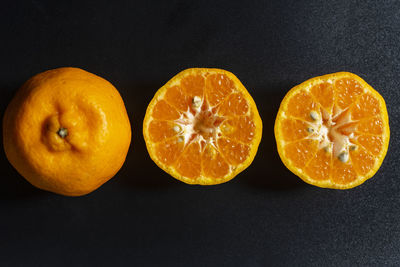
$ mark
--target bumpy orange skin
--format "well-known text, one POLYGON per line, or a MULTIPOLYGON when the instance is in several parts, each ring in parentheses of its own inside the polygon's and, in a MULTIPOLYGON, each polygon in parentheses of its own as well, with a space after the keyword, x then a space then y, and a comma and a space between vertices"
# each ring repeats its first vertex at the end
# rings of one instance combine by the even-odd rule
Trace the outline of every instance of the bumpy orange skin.
POLYGON ((7 108, 3 121, 3 140, 6 156, 15 169, 33 185, 41 189, 68 196, 80 196, 92 192, 115 175, 123 165, 130 145, 131 137, 131 128, 129 120, 122 98, 114 86, 103 78, 77 68, 59 68, 38 74, 27 81, 19 90, 7 108), (68 135, 63 138, 57 133, 61 127, 67 129, 68 135))

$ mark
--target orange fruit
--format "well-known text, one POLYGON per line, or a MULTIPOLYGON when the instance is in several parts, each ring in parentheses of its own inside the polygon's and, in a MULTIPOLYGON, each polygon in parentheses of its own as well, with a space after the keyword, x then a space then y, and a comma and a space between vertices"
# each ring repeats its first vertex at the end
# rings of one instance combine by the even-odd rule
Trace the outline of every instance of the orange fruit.
POLYGON ((355 187, 374 175, 380 167, 387 152, 390 134, 387 111, 385 102, 381 95, 357 75, 346 72, 340 72, 310 79, 290 90, 281 103, 275 123, 275 135, 279 154, 286 167, 306 182, 321 187, 344 189, 355 187))
POLYGON ((262 134, 262 123, 253 99, 236 76, 227 71, 219 69, 195 68, 182 71, 159 89, 148 106, 143 125, 143 133, 147 148, 151 158, 162 169, 177 179, 189 184, 211 185, 226 182, 248 167, 255 157, 262 134))
POLYGON ((127 154, 131 138, 131 131, 129 119, 122 99, 115 87, 110 83, 102 78, 78 68, 59 68, 38 74, 27 81, 18 91, 6 110, 3 121, 3 140, 5 152, 8 159, 18 172, 36 187, 63 195, 74 196, 84 195, 96 189, 116 174, 123 164, 127 154))

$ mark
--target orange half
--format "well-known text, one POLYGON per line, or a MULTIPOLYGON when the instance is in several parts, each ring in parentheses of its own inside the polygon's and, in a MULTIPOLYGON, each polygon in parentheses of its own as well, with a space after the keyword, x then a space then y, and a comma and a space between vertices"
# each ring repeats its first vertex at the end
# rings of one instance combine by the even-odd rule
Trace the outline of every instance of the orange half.
POLYGON ((279 154, 286 167, 306 182, 321 187, 340 189, 351 188, 361 184, 375 174, 380 167, 387 152, 390 134, 387 109, 384 100, 381 95, 357 75, 345 71, 313 78, 295 87, 288 92, 280 105, 275 124, 275 135, 279 154))
POLYGON ((260 142, 262 133, 262 123, 255 103, 249 93, 235 75, 227 71, 219 69, 193 68, 183 71, 174 77, 165 85, 158 90, 147 109, 143 125, 143 133, 147 148, 151 158, 159 167, 177 179, 189 184, 211 185, 225 182, 231 179, 250 165, 254 158, 260 142))

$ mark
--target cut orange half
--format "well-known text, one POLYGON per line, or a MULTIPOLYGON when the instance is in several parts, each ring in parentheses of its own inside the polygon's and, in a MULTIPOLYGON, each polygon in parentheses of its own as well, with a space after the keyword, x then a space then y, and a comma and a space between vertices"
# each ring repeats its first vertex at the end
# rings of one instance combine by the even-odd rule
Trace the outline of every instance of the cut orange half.
POLYGON ((387 111, 385 102, 381 95, 357 75, 346 72, 341 72, 313 78, 291 89, 284 98, 279 109, 275 124, 275 135, 279 154, 286 167, 306 182, 321 187, 340 189, 347 189, 359 185, 374 175, 380 167, 387 152, 390 134, 387 111))
POLYGON ((159 89, 148 106, 144 120, 143 131, 145 141, 150 156, 159 167, 177 179, 189 184, 211 185, 225 182, 231 179, 250 165, 254 158, 260 142, 262 133, 262 123, 256 106, 251 96, 236 76, 227 71, 218 69, 194 68, 185 70, 174 77, 165 85, 159 89))

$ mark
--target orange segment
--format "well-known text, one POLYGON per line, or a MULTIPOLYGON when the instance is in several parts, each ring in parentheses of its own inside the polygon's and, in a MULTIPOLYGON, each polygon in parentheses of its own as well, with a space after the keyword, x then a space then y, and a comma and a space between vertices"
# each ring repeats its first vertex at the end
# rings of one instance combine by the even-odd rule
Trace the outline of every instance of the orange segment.
POLYGON ((351 160, 355 170, 359 175, 367 175, 370 170, 374 167, 376 158, 370 154, 364 149, 362 147, 358 147, 358 148, 350 153, 351 160))
POLYGON ((256 130, 256 125, 251 117, 246 116, 244 117, 240 117, 228 119, 222 123, 221 127, 221 131, 223 135, 232 139, 242 142, 247 143, 251 143, 254 138, 257 128, 256 130))
POLYGON ((152 116, 154 119, 165 120, 174 120, 179 118, 179 114, 175 108, 168 104, 165 100, 161 100, 155 105, 152 111, 152 116))
POLYGON ((362 88, 363 88, 358 81, 352 78, 340 78, 342 79, 337 79, 335 83, 336 100, 336 104, 342 109, 346 108, 355 101, 357 96, 361 95, 363 92, 362 88))
POLYGON ((279 154, 284 164, 294 173, 306 182, 316 186, 340 189, 352 188, 363 183, 377 172, 387 152, 390 134, 387 112, 385 102, 380 94, 358 76, 347 72, 340 72, 311 79, 295 87, 289 91, 282 102, 278 112, 275 124, 275 135, 279 154))
POLYGON ((286 111, 290 116, 302 119, 307 121, 311 121, 310 115, 311 111, 317 112, 320 117, 320 111, 319 111, 317 103, 315 103, 311 95, 305 91, 301 90, 300 90, 288 100, 289 102, 286 108, 288 109, 286 111))
POLYGON ((155 151, 154 155, 156 160, 161 163, 169 165, 175 162, 182 152, 184 147, 182 142, 180 142, 179 138, 174 138, 171 140, 165 140, 164 142, 158 143, 154 146, 153 150, 155 151))
POLYGON ((201 158, 202 156, 200 150, 200 145, 197 143, 191 143, 185 150, 179 159, 176 163, 174 167, 175 167, 177 172, 190 182, 192 183, 200 176, 201 172, 201 158))
POLYGON ((262 125, 255 103, 243 85, 232 73, 218 69, 188 69, 173 77, 168 83, 158 90, 148 107, 143 124, 143 133, 149 154, 158 166, 177 179, 189 184, 209 185, 222 183, 230 180, 250 165, 255 156, 261 139, 262 125))
POLYGON ((368 151, 376 156, 380 154, 382 150, 384 144, 381 136, 365 135, 360 135, 355 142, 356 142, 368 150, 368 151))
POLYGON ((362 95, 357 102, 352 108, 352 119, 357 120, 364 118, 371 117, 377 115, 379 115, 380 111, 380 107, 379 102, 372 94, 368 93, 363 95, 362 95))
POLYGON ((190 97, 184 93, 181 87, 175 86, 173 86, 167 90, 165 96, 165 100, 170 104, 180 111, 186 111, 187 108, 190 103, 190 97))
POLYGON ((309 128, 307 123, 306 122, 294 119, 283 119, 281 124, 282 136, 283 140, 288 142, 290 141, 294 141, 305 138, 306 137, 310 135, 310 132, 307 131, 308 127, 309 128))
POLYGON ((211 178, 219 179, 219 178, 223 177, 229 173, 229 166, 218 151, 212 146, 211 145, 207 145, 202 155, 202 162, 203 166, 202 167, 204 176, 211 178))
POLYGON ((152 142, 159 142, 176 135, 178 133, 177 132, 173 130, 178 128, 180 127, 176 125, 170 121, 159 121, 155 120, 150 122, 149 129, 149 135, 152 142))
POLYGON ((308 139, 307 139, 299 141, 290 143, 289 143, 285 146, 284 151, 285 156, 287 157, 295 167, 304 167, 308 162, 308 161, 312 159, 317 151, 318 145, 316 141, 308 139))
POLYGON ((353 183, 357 180, 357 174, 354 169, 352 165, 348 163, 344 163, 336 159, 333 160, 332 176, 331 181, 335 184, 337 188, 340 188, 353 183))
POLYGON ((374 118, 367 119, 360 121, 357 125, 357 129, 359 132, 373 134, 379 135, 383 133, 385 126, 382 119, 378 117, 372 117, 374 118))
POLYGON ((236 116, 245 115, 248 113, 249 109, 249 105, 246 100, 243 94, 241 93, 234 93, 227 97, 227 98, 220 106, 218 111, 218 115, 227 116, 236 116))
POLYGON ((208 101, 208 103, 212 106, 214 106, 220 103, 231 93, 236 89, 235 83, 228 76, 224 74, 211 74, 207 76, 206 85, 206 97, 208 101))
POLYGON ((180 83, 186 95, 190 97, 199 96, 197 97, 202 97, 204 93, 205 83, 205 79, 203 75, 199 74, 192 74, 194 75, 189 75, 182 78, 180 83))
POLYGON ((325 110, 330 112, 332 109, 334 101, 334 93, 333 89, 332 84, 331 84, 327 82, 323 82, 313 86, 310 91, 313 96, 325 110))
POLYGON ((251 151, 250 150, 250 146, 248 145, 243 144, 230 139, 224 138, 220 138, 218 141, 218 145, 219 149, 223 156, 227 161, 229 163, 233 165, 237 165, 242 163, 248 158, 251 151))
POLYGON ((316 154, 307 165, 305 169, 306 174, 312 177, 315 177, 316 180, 327 180, 331 177, 332 169, 332 158, 331 154, 324 150, 323 149, 319 149, 316 154))

